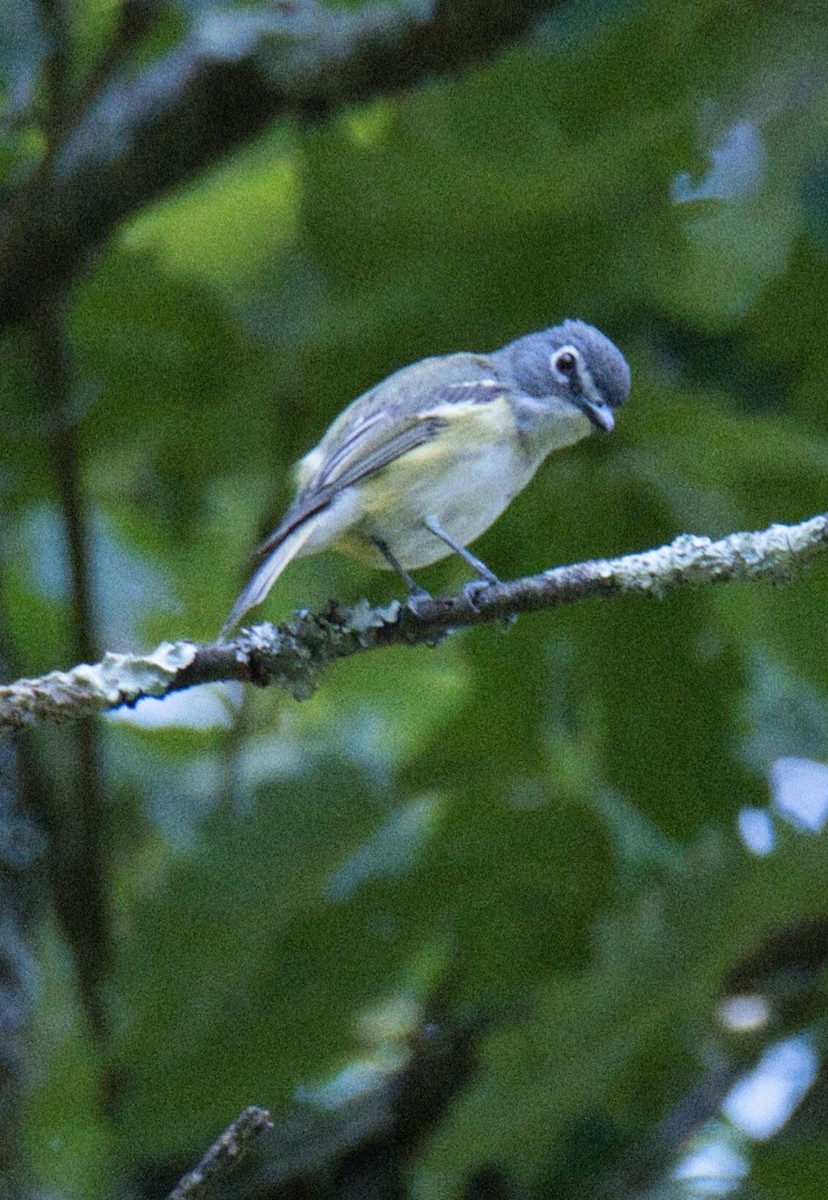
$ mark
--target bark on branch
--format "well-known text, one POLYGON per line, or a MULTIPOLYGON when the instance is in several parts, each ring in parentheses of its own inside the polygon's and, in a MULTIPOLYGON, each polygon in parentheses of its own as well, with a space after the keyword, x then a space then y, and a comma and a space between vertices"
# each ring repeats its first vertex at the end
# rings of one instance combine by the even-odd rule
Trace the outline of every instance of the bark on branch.
POLYGON ((735 533, 718 540, 682 534, 669 545, 641 553, 559 567, 528 577, 495 585, 480 583, 458 595, 417 600, 416 608, 397 602, 374 608, 365 600, 347 608, 333 604, 320 613, 299 612, 278 627, 266 622, 247 629, 232 641, 201 646, 189 642, 163 643, 148 656, 107 654, 102 661, 0 687, 0 726, 18 727, 36 718, 67 721, 208 682, 237 681, 284 688, 299 700, 311 696, 326 665, 340 658, 393 645, 435 644, 453 630, 594 598, 609 598, 637 594, 657 598, 683 587, 752 580, 786 582, 828 548, 828 512, 795 525, 774 525, 760 532, 735 533))
POLYGON ((237 1164, 240 1157, 252 1142, 273 1125, 270 1113, 267 1109, 250 1106, 226 1129, 209 1149, 197 1166, 183 1178, 168 1196, 168 1200, 193 1200, 203 1192, 207 1192, 225 1175, 230 1173, 237 1164))
POLYGON ((493 56, 503 45, 525 33, 538 16, 558 5, 561 0, 511 0, 508 4, 479 0, 412 0, 370 3, 357 9, 325 8, 311 0, 284 1, 237 9, 206 8, 196 13, 189 33, 173 49, 132 76, 121 74, 104 87, 52 154, 8 202, 0 231, 0 328, 20 320, 44 291, 69 282, 115 227, 142 206, 182 184, 255 135, 274 118, 319 119, 344 104, 395 91, 493 56))

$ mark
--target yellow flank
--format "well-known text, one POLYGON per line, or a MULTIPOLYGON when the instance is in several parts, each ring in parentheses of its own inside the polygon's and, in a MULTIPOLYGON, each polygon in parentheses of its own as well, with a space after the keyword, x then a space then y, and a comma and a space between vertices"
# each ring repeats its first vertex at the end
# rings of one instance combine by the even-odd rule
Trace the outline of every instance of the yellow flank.
MULTIPOLYGON (((473 404, 447 405, 423 414, 424 418, 437 417, 447 422, 431 440, 409 451, 358 485, 362 494, 365 514, 393 512, 393 506, 410 504, 409 497, 416 497, 415 506, 433 495, 436 502, 442 492, 442 486, 456 470, 473 470, 475 459, 492 446, 498 446, 513 437, 514 420, 508 402, 502 397, 485 405, 473 404)), ((417 514, 422 517, 439 513, 442 505, 429 507, 427 502, 417 514)), ((466 488, 471 480, 466 474, 466 488)))
POLYGON ((438 417, 447 422, 430 441, 416 447, 355 486, 361 499, 362 519, 330 543, 331 547, 378 568, 388 566, 370 539, 379 536, 405 567, 418 567, 450 555, 451 550, 424 527, 423 519, 435 515, 449 532, 464 544, 476 538, 493 522, 536 469, 517 448, 513 413, 504 396, 484 404, 461 403, 433 409, 423 417, 438 417))

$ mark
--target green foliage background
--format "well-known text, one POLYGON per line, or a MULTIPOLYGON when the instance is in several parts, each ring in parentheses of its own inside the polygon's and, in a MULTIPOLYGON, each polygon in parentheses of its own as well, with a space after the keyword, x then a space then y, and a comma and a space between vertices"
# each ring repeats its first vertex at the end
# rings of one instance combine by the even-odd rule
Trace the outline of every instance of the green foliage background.
MULTIPOLYGON (((26 1100, 25 1137, 39 1184, 67 1197, 114 1195, 129 1172, 170 1157, 194 1158, 248 1102, 283 1111, 357 1061, 394 1062, 412 1015, 442 981, 454 1020, 485 1019, 479 1067, 412 1164, 412 1196, 452 1197, 479 1168, 495 1163, 534 1195, 586 1195, 672 1111, 717 1053, 746 1065, 773 1039, 804 1028, 821 1045, 822 1007, 778 1011, 762 1034, 740 1039, 717 1026, 716 1006, 729 972, 772 932, 824 913, 828 844, 774 817, 776 850, 753 856, 736 832, 741 809, 770 810, 769 765, 784 754, 826 759, 825 567, 785 588, 734 586, 646 602, 590 603, 456 636, 435 650, 393 650, 338 664, 311 701, 209 688, 112 719, 103 736, 107 867, 115 941, 106 997, 112 1034, 103 1048, 88 1037, 69 953, 54 919, 38 927, 37 1065, 26 1100), (104 1075, 117 1099, 102 1103, 104 1075)), ((649 548, 685 531, 713 535, 803 518, 828 507, 828 17, 822 4, 569 0, 529 39, 466 73, 337 112, 314 128, 279 124, 186 190, 144 210, 119 231, 74 291, 68 316, 100 650, 142 649, 164 638, 213 638, 242 580, 247 553, 289 498, 288 468, 350 398, 406 361, 458 348, 486 349, 570 315, 594 321, 626 350, 635 388, 615 432, 556 457, 475 549, 505 579, 558 563, 649 548)), ((22 333, 0 343, 0 472, 5 616, 25 674, 68 665, 69 584, 60 513, 32 379, 30 347, 22 333)), ((293 565, 265 606, 270 618, 328 600, 397 595, 396 581, 328 555, 293 565)), ((744 1196, 824 1195, 827 1170, 818 1135, 796 1126, 755 1152, 744 1196)), ((113 11, 100 0, 76 4, 78 70, 108 35, 113 11)), ((38 150, 34 130, 7 131, 0 166, 11 183, 38 150)), ((9 81, 40 53, 34 24, 0 46, 9 81)), ((52 730, 40 751, 73 804, 67 742, 52 730)), ((433 591, 460 587, 463 565, 450 561, 421 574, 433 591)), ((202 6, 183 3, 150 55, 169 47, 202 6)))

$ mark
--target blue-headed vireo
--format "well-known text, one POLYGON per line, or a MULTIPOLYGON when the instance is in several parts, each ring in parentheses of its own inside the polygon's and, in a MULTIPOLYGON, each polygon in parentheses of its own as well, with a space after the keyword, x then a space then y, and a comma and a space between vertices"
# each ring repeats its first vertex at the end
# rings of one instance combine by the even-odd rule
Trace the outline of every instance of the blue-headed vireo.
POLYGON ((232 630, 249 609, 261 602, 292 559, 333 548, 380 568, 397 570, 413 593, 422 591, 408 573, 456 552, 487 582, 497 582, 494 574, 465 548, 494 522, 517 493, 527 485, 549 452, 575 443, 596 428, 608 433, 614 426, 614 412, 630 393, 630 368, 617 346, 597 329, 579 320, 568 320, 555 327, 520 338, 489 354, 459 353, 427 358, 401 369, 353 401, 334 421, 320 442, 296 465, 296 497, 277 529, 259 547, 255 571, 233 607, 222 633, 232 630))

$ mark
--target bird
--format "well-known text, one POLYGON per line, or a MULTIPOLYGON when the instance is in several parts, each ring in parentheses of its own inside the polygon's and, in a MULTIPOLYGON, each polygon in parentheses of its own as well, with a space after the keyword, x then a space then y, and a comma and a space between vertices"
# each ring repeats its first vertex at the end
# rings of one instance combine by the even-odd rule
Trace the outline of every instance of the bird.
POLYGON ((549 453, 575 444, 596 429, 607 434, 615 427, 615 411, 628 399, 632 376, 620 348, 597 328, 581 320, 568 319, 550 328, 521 336, 491 353, 460 352, 426 358, 401 368, 351 402, 295 468, 296 496, 276 529, 261 543, 254 557, 254 569, 221 630, 225 638, 251 609, 264 601, 277 579, 294 559, 334 548, 374 567, 395 570, 415 598, 428 594, 409 573, 455 553, 462 557, 483 582, 496 583, 498 578, 467 546, 488 529, 532 478, 549 453))

